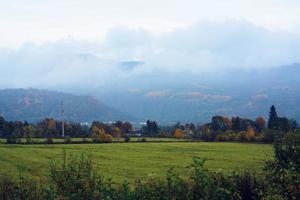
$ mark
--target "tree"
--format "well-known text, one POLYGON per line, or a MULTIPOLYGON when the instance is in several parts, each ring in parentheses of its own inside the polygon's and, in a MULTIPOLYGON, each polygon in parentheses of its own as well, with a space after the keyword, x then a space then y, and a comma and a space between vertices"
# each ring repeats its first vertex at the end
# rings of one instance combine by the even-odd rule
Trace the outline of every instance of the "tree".
POLYGON ((227 117, 223 117, 223 118, 225 125, 226 130, 231 130, 232 128, 232 124, 231 120, 227 117))
POLYGON ((257 131, 261 132, 263 128, 264 129, 266 126, 266 122, 264 118, 262 117, 257 117, 255 121, 257 131))
POLYGON ((240 123, 240 119, 237 115, 237 117, 233 117, 231 121, 232 121, 232 130, 236 132, 239 132, 241 130, 240 125, 241 121, 240 123))
POLYGON ((92 135, 91 135, 93 142, 100 142, 104 139, 105 135, 105 133, 104 129, 100 128, 96 127, 98 126, 93 126, 92 129, 92 135))
POLYGON ((224 118, 221 116, 216 116, 212 117, 212 122, 211 120, 212 128, 214 131, 218 131, 219 130, 224 132, 226 129, 226 125, 224 121, 224 118))
POLYGON ((24 126, 23 129, 24 136, 26 139, 27 143, 31 143, 32 142, 32 138, 34 133, 34 128, 33 126, 28 124, 29 125, 24 126))
POLYGON ((255 133, 253 128, 251 127, 249 127, 247 131, 246 136, 247 141, 253 141, 254 137, 255 137, 255 133))
POLYGON ((289 120, 290 126, 293 131, 297 129, 298 125, 296 120, 292 119, 289 120))
POLYGON ((117 138, 118 142, 119 140, 119 139, 121 136, 122 130, 121 132, 120 128, 116 127, 113 129, 113 137, 117 138))
POLYGON ((268 126, 269 129, 276 129, 280 128, 278 126, 278 117, 275 106, 273 104, 270 109, 269 115, 268 126))
POLYGON ((175 138, 180 139, 184 137, 184 133, 183 130, 179 129, 176 129, 174 135, 175 138))
POLYGON ((104 129, 100 128, 96 127, 98 126, 93 126, 92 129, 92 138, 93 142, 97 142, 95 143, 102 142, 109 143, 113 141, 113 139, 112 135, 108 134, 106 134, 104 129))
POLYGON ((142 131, 146 134, 148 134, 154 136, 158 134, 159 133, 159 129, 156 121, 147 120, 146 125, 143 129, 145 129, 142 131))

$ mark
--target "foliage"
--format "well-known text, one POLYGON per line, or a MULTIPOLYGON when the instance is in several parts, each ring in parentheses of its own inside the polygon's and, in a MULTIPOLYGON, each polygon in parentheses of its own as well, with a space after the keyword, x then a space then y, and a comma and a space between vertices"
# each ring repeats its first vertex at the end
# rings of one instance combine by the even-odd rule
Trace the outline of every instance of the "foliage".
POLYGON ((270 109, 268 123, 268 128, 271 129, 278 129, 278 117, 275 106, 273 104, 270 109))
POLYGON ((260 132, 265 128, 266 128, 266 122, 264 118, 262 117, 257 117, 255 121, 257 131, 260 132))
POLYGON ((72 142, 72 138, 68 136, 64 138, 64 143, 71 143, 72 142))
POLYGON ((142 130, 143 134, 146 135, 150 136, 154 136, 158 135, 159 131, 159 129, 158 125, 156 121, 147 120, 146 124, 147 125, 143 127, 142 130))
POLYGON ((109 143, 113 142, 113 138, 110 134, 106 134, 104 130, 104 129, 96 127, 98 126, 93 126, 92 129, 92 135, 91 135, 93 142, 98 143, 100 142, 105 143, 109 143))
POLYGON ((288 198, 289 199, 300 199, 300 135, 292 133, 289 133, 283 138, 275 143, 274 147, 275 153, 275 159, 271 160, 266 163, 265 170, 268 174, 267 178, 270 185, 270 190, 274 193, 288 198))
POLYGON ((52 138, 48 138, 43 142, 46 144, 53 144, 54 142, 52 138))
POLYGON ((184 134, 182 130, 180 129, 176 129, 174 135, 175 138, 180 139, 184 138, 184 134))
POLYGON ((246 136, 247 141, 252 142, 254 140, 255 134, 254 129, 251 127, 249 127, 247 131, 246 136))

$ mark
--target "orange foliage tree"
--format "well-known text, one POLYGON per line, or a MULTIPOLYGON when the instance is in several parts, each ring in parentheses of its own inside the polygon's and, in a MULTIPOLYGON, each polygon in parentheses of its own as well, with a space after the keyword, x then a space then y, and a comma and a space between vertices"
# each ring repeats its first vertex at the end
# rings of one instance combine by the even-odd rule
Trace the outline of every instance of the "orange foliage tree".
POLYGON ((251 127, 249 127, 247 131, 246 136, 247 141, 253 141, 254 137, 255 137, 255 133, 253 128, 251 127))
POLYGON ((179 129, 176 129, 174 135, 175 138, 180 139, 184 137, 184 133, 183 130, 179 129))
POLYGON ((257 117, 255 121, 257 128, 259 132, 266 127, 266 122, 264 118, 262 117, 257 117))

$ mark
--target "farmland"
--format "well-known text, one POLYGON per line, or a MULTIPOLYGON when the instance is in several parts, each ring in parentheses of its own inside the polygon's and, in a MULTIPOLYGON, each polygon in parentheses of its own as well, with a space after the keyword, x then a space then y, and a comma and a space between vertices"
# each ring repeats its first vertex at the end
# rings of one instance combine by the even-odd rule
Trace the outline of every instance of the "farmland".
POLYGON ((6 173, 14 176, 18 176, 19 172, 36 176, 43 175, 47 175, 48 171, 49 161, 53 160, 58 162, 62 160, 62 153, 64 148, 68 154, 85 151, 89 151, 92 153, 94 160, 99 166, 99 171, 106 177, 113 177, 113 181, 119 183, 126 179, 131 182, 137 178, 143 178, 149 176, 149 174, 156 174, 162 177, 170 167, 174 167, 176 172, 183 175, 187 174, 189 170, 188 166, 192 163, 192 157, 197 156, 208 159, 206 165, 210 170, 223 170, 226 174, 231 170, 236 170, 247 169, 254 170, 260 173, 265 160, 273 157, 272 145, 235 143, 222 143, 218 142, 214 143, 200 142, 178 142, 158 143, 154 142, 150 143, 121 143, 99 144, 64 144, 42 145, 15 145, 0 144, 0 173, 6 173))

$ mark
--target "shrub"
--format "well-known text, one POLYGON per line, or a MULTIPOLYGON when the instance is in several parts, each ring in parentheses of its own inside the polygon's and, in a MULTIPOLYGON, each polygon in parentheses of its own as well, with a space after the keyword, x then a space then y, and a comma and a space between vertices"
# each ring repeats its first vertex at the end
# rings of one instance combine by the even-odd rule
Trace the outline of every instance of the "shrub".
POLYGON ((139 137, 138 142, 147 142, 147 138, 143 137, 141 138, 140 139, 139 137))
POLYGON ((90 141, 86 138, 83 138, 82 141, 84 143, 88 143, 90 141))
POLYGON ((240 137, 239 139, 239 134, 237 133, 229 133, 228 136, 228 141, 239 141, 240 137))
POLYGON ((48 138, 43 142, 46 144, 53 144, 54 142, 52 138, 48 138))
POLYGON ((67 144, 72 142, 72 138, 69 136, 68 136, 64 138, 64 143, 66 143, 67 144))
POLYGON ((130 142, 131 139, 129 135, 126 135, 124 138, 124 140, 126 143, 130 142))
POLYGON ((216 136, 215 141, 221 142, 228 141, 228 137, 224 134, 220 134, 216 136))
POLYGON ((265 142, 265 138, 264 135, 260 134, 260 135, 255 136, 254 141, 261 143, 265 142))
POLYGON ((281 195, 289 199, 300 199, 300 136, 296 134, 292 133, 287 133, 285 137, 278 141, 274 144, 275 156, 274 160, 267 161, 264 169, 267 173, 267 178, 272 194, 276 194, 281 195))
POLYGON ((52 162, 50 165, 50 180, 54 185, 57 191, 58 195, 65 198, 60 199, 101 199, 100 195, 99 195, 98 191, 101 191, 102 179, 97 173, 95 169, 95 166, 92 160, 91 154, 84 154, 78 155, 74 154, 67 157, 64 151, 63 159, 63 163, 56 163, 52 162))
POLYGON ((238 133, 239 141, 245 142, 246 140, 247 142, 247 136, 246 138, 247 133, 244 131, 242 131, 238 133))
POLYGON ((18 140, 17 138, 12 136, 13 137, 9 137, 6 139, 6 143, 9 144, 16 144, 18 140))
POLYGON ((113 142, 113 138, 112 135, 108 134, 105 134, 103 140, 102 138, 102 142, 108 143, 112 143, 113 142))

